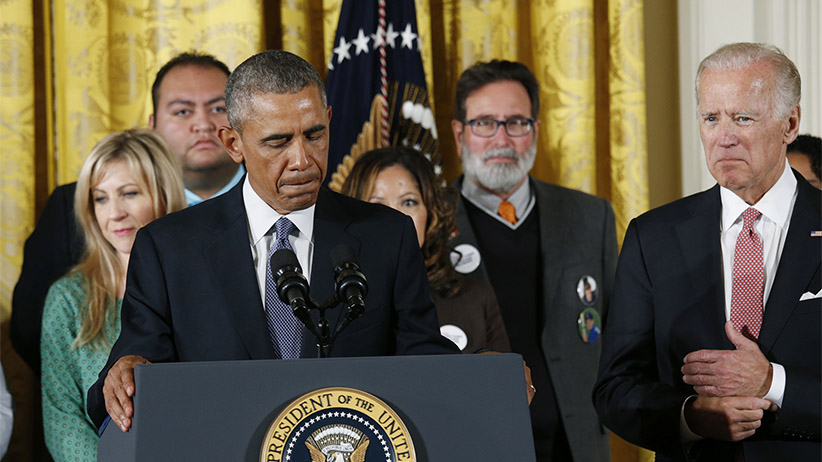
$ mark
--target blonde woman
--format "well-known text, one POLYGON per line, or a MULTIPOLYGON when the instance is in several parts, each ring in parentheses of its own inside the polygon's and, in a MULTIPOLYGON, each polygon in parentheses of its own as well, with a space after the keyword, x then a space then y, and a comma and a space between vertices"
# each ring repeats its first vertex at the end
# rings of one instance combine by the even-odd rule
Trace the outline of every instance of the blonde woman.
POLYGON ((131 248, 138 230, 156 218, 184 207, 185 201, 180 169, 177 158, 159 135, 150 130, 136 129, 111 134, 95 146, 81 168, 75 196, 75 212, 84 236, 85 252, 79 264, 51 286, 44 307, 41 341, 41 383, 44 427, 46 444, 53 458, 62 461, 96 461, 98 436, 86 412, 87 391, 105 364, 109 350, 120 331, 119 314, 126 281, 126 273, 131 248))

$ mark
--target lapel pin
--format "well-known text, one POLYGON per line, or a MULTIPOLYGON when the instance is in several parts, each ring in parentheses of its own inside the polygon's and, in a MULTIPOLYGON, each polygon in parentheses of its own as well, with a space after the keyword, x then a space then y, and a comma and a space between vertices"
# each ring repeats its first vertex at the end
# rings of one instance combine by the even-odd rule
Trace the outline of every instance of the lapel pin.
POLYGON ((587 308, 580 312, 577 320, 578 330, 580 337, 584 343, 592 343, 597 340, 601 333, 601 320, 598 312, 592 308, 587 308))
POLYGON ((819 231, 811 231, 810 236, 813 237, 822 237, 822 230, 817 230, 819 231))
POLYGON ((450 255, 451 261, 458 273, 465 274, 471 273, 479 267, 481 262, 481 257, 477 248, 470 244, 459 244, 452 250, 450 255))
POLYGON ((581 302, 586 306, 592 306, 596 301, 598 293, 597 282, 591 275, 584 275, 579 280, 576 287, 577 294, 581 302))

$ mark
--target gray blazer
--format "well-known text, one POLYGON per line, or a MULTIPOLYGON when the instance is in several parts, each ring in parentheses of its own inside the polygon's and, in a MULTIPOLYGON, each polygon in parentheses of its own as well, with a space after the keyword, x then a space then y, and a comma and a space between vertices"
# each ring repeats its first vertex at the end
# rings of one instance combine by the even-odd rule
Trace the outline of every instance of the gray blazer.
MULTIPOLYGON (((598 311, 604 323, 612 291, 617 255, 614 213, 609 201, 585 193, 542 182, 529 177, 530 185, 536 197, 536 205, 532 213, 537 213, 539 218, 541 259, 544 263, 542 287, 543 313, 545 324, 541 338, 546 364, 550 372, 562 420, 574 461, 610 461, 608 433, 600 423, 591 401, 590 393, 596 379, 602 341, 583 343, 577 329, 577 319, 584 308, 576 289, 581 276, 590 275, 596 280, 598 295, 592 307, 598 311)), ((453 246, 466 243, 479 247, 460 194, 456 209, 457 234, 451 242, 453 246)), ((485 263, 481 259, 479 267, 467 276, 488 279, 485 263)), ((454 185, 459 192, 463 180, 461 176, 454 185)))

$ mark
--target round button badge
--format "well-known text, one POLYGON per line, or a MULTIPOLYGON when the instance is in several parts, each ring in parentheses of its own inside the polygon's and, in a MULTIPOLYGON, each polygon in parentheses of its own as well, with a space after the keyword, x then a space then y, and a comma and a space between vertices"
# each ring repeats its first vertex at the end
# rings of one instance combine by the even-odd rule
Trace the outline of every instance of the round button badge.
POLYGON ((584 275, 579 279, 576 290, 581 302, 586 306, 593 306, 597 300, 598 294, 598 286, 596 281, 591 275, 584 275))
POLYGON ((470 244, 460 244, 454 248, 450 255, 451 261, 458 273, 464 274, 468 274, 474 271, 479 267, 481 261, 481 257, 477 248, 470 244))

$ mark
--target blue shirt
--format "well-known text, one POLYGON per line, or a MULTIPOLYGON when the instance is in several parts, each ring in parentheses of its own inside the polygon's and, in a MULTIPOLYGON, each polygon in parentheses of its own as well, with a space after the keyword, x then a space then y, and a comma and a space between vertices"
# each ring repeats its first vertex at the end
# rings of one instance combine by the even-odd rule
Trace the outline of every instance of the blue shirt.
MULTIPOLYGON (((228 183, 214 195, 211 197, 216 197, 225 193, 238 183, 246 172, 245 166, 241 163, 236 173, 228 183)), ((205 200, 187 188, 183 191, 185 192, 186 201, 188 206, 192 206, 204 201, 205 200)))

